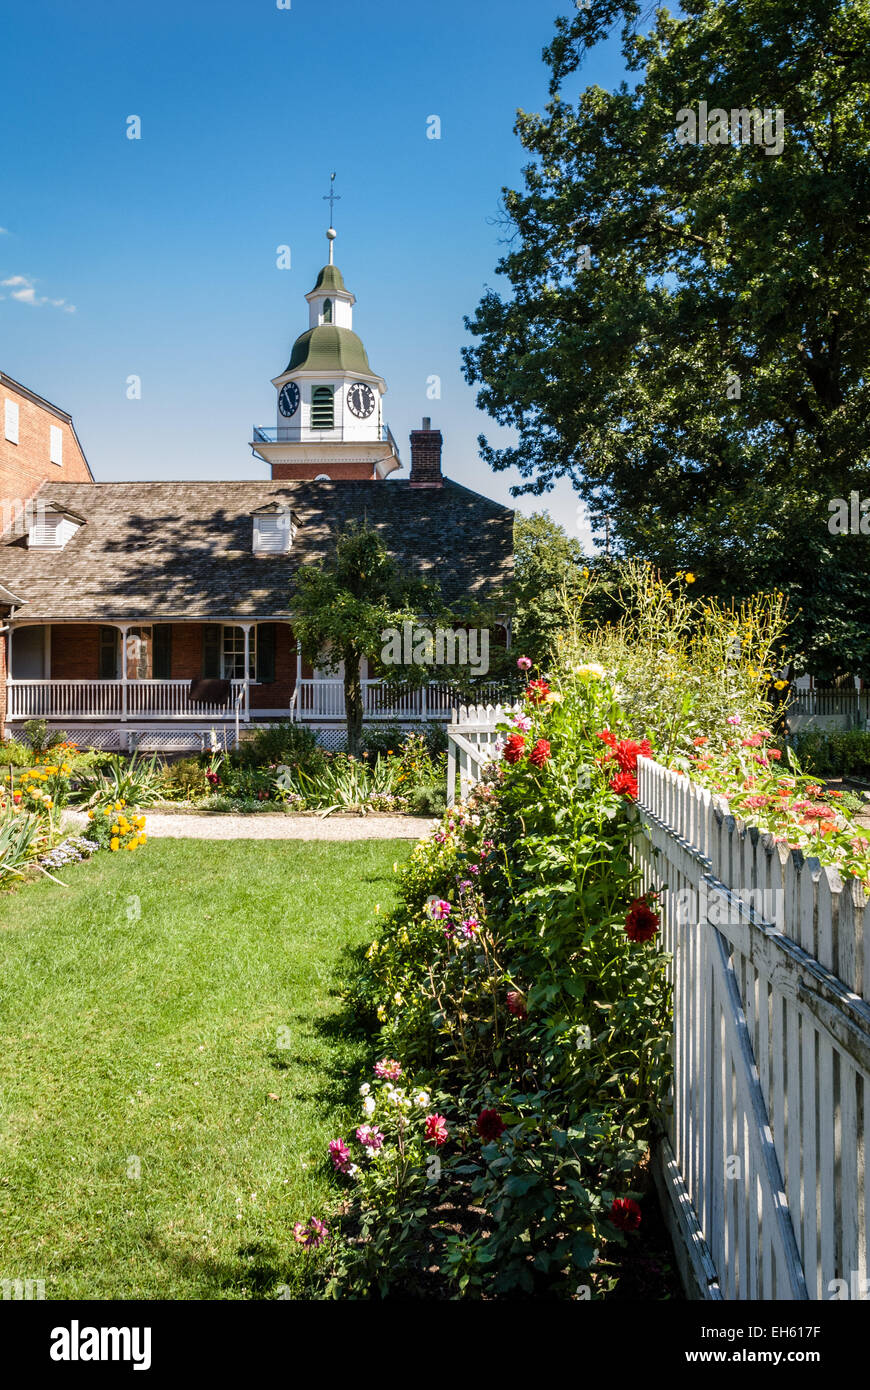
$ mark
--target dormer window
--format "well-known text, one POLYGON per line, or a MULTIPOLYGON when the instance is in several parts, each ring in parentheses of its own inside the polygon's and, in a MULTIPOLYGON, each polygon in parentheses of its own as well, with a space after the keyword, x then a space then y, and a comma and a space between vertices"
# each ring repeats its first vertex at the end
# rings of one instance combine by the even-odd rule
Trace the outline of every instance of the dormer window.
POLYGON ((296 521, 291 511, 273 503, 253 514, 253 554, 268 554, 287 553, 291 549, 296 529, 296 521))
POLYGON ((323 306, 322 323, 333 323, 333 303, 331 299, 326 299, 323 306))
POLYGON ((313 388, 311 404, 311 429, 334 429, 334 396, 332 386, 318 386, 313 388))
POLYGON ((32 549, 42 549, 61 550, 76 533, 82 523, 82 519, 70 513, 37 506, 34 517, 28 529, 28 547, 32 549))

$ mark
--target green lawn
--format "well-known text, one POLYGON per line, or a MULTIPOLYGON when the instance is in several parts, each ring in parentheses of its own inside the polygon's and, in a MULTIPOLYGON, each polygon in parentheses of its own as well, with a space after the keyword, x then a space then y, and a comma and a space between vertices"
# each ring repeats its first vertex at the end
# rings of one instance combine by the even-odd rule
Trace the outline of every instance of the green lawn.
POLYGON ((0 1278, 45 1279, 45 1298, 225 1299, 278 1296, 282 1284, 298 1290, 303 1258, 291 1239, 294 1221, 319 1213, 326 1189, 325 1145, 346 1127, 364 1047, 340 1028, 336 970, 341 952, 371 939, 373 906, 393 901, 393 862, 410 853, 410 842, 211 842, 163 840, 134 855, 100 853, 90 862, 60 871, 66 890, 44 880, 0 899, 0 1278))

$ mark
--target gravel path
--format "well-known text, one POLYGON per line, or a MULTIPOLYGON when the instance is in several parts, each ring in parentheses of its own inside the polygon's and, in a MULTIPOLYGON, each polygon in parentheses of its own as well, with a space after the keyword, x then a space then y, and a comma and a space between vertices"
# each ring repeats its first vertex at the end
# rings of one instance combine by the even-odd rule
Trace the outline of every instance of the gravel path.
MULTIPOLYGON (((148 837, 220 840, 242 839, 344 841, 382 839, 420 839, 436 824, 434 820, 418 817, 298 817, 265 813, 245 815, 207 813, 175 814, 150 813, 146 810, 148 837)), ((88 822, 84 813, 70 811, 65 817, 64 826, 84 827, 88 822)))

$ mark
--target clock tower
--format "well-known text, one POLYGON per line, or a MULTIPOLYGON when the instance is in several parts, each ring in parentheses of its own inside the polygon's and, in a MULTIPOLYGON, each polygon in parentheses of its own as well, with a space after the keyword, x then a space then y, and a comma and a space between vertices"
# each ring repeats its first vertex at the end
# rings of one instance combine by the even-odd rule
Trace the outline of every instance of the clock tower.
POLYGON ((255 427, 251 446, 255 455, 270 464, 273 479, 380 480, 402 465, 395 442, 383 416, 383 397, 387 389, 385 381, 372 371, 362 341, 353 330, 353 307, 356 302, 334 260, 335 231, 331 226, 327 233, 330 260, 321 270, 313 289, 305 296, 309 307, 309 328, 295 340, 286 369, 272 381, 277 391, 277 427, 255 427))

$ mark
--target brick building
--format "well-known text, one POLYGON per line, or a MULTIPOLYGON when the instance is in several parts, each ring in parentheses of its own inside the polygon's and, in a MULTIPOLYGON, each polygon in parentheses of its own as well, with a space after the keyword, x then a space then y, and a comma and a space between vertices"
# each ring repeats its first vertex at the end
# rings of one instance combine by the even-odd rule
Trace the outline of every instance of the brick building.
MULTIPOLYGON (((350 519, 365 520, 379 530, 389 551, 405 570, 436 576, 446 598, 488 601, 507 641, 507 617, 497 609, 512 569, 513 512, 443 477, 441 435, 428 418, 411 435, 411 471, 408 480, 385 480, 402 466, 395 440, 382 416, 386 383, 371 370, 363 344, 352 329, 353 297, 333 261, 334 234, 330 228, 330 259, 307 296, 310 327, 295 340, 287 368, 277 377, 278 427, 255 430, 253 453, 271 465, 270 481, 93 482, 69 416, 4 376, 0 387, 11 405, 3 458, 7 505, 0 529, 0 727, 17 734, 29 718, 44 718, 82 744, 103 747, 193 748, 213 726, 290 717, 328 727, 344 721, 342 679, 306 667, 292 629, 292 589, 299 566, 329 557, 337 533, 350 519)), ((430 689, 416 690, 388 715, 397 721, 445 717, 454 701, 443 670, 430 689)), ((362 671, 366 708, 373 718, 386 717, 377 673, 362 671)))
POLYGON ((71 415, 0 371, 0 502, 5 508, 4 522, 14 508, 22 509, 45 481, 79 483, 93 482, 93 477, 77 436, 71 415))

